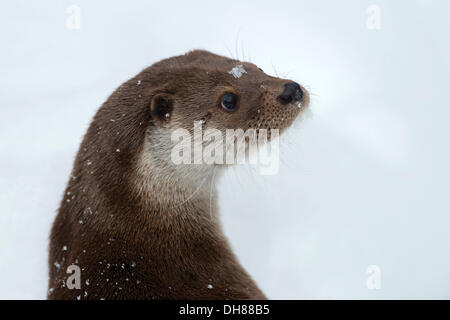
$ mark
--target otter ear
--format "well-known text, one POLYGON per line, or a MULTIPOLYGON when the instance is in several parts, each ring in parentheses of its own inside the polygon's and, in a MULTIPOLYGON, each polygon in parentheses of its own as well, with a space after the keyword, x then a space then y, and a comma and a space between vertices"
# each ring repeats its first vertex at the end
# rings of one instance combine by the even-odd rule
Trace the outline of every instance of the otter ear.
POLYGON ((166 93, 157 93, 152 99, 150 108, 151 110, 151 115, 155 122, 162 125, 170 120, 172 114, 174 103, 174 99, 172 94, 166 93))

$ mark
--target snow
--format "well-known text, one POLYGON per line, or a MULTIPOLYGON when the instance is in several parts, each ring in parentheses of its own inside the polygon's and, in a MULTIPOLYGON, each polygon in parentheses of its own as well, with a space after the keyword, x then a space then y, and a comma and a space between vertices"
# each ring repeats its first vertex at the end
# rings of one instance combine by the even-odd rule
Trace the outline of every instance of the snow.
POLYGON ((58 271, 59 271, 61 267, 60 263, 56 262, 54 262, 54 265, 58 271))
MULTIPOLYGON (((31 2, 6 2, 2 4, 2 25, 0 58, 3 75, 0 79, 0 268, 0 299, 45 299, 48 287, 48 239, 51 226, 61 199, 68 199, 64 188, 70 177, 73 161, 84 133, 96 111, 114 89, 153 62, 195 48, 200 48, 254 63, 271 75, 294 80, 310 91, 314 118, 297 123, 282 136, 280 171, 276 175, 262 177, 246 166, 231 167, 219 184, 219 203, 224 229, 240 261, 267 295, 274 299, 357 298, 361 299, 396 298, 450 298, 450 214, 450 160, 449 139, 450 97, 447 90, 449 73, 448 54, 449 2, 414 1, 408 4, 408 11, 402 2, 378 1, 382 15, 381 30, 367 30, 365 4, 357 2, 292 2, 287 5, 274 1, 258 2, 258 16, 254 15, 254 4, 238 2, 228 4, 240 7, 225 26, 214 22, 221 21, 223 12, 214 4, 193 6, 182 2, 172 6, 167 20, 167 4, 160 2, 125 3, 81 0, 81 30, 68 30, 65 25, 65 7, 49 1, 31 2), (366 287, 367 267, 375 264, 381 268, 381 290, 370 290, 366 287)), ((117 121, 113 124, 120 130, 120 115, 110 115, 117 121)))
POLYGON ((243 65, 238 65, 234 67, 228 72, 228 73, 232 75, 236 78, 240 78, 244 73, 248 73, 247 72, 243 67, 243 65))

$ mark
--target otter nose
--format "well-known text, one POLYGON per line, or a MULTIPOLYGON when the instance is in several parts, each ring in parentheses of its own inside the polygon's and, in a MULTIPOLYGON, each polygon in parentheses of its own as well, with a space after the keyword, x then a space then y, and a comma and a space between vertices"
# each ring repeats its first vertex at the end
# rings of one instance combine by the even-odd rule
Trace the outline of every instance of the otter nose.
POLYGON ((292 82, 285 84, 285 88, 282 94, 278 96, 278 98, 282 104, 288 104, 288 103, 301 101, 303 97, 303 92, 299 84, 295 82, 292 82))

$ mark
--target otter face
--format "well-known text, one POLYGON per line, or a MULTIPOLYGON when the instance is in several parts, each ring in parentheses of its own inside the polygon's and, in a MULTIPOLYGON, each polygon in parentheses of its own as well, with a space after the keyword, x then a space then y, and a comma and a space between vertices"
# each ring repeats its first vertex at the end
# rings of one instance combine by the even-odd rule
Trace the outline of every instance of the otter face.
POLYGON ((270 135, 270 129, 277 129, 281 132, 290 126, 297 117, 309 105, 309 94, 302 86, 292 81, 273 77, 266 74, 259 68, 251 63, 234 60, 205 51, 196 50, 184 55, 164 60, 152 66, 152 71, 159 74, 158 79, 164 79, 164 83, 152 99, 152 114, 160 126, 175 129, 180 127, 192 131, 194 121, 201 121, 204 128, 214 128, 223 132, 227 129, 253 129, 257 130, 266 129, 270 135))
POLYGON ((173 171, 178 175, 196 176, 201 177, 215 165, 231 164, 253 163, 251 159, 262 150, 261 146, 267 147, 266 142, 271 141, 271 159, 277 159, 278 147, 278 135, 291 125, 309 104, 309 94, 302 86, 292 81, 273 77, 266 74, 254 64, 231 59, 204 51, 197 51, 163 60, 153 65, 138 76, 146 85, 150 92, 147 96, 150 101, 151 123, 148 129, 146 145, 142 163, 147 164, 175 164, 173 171), (183 164, 208 164, 205 166, 191 166, 187 169, 183 164), (177 143, 181 140, 189 145, 177 143), (202 151, 195 148, 200 144, 202 151), (199 136, 198 129, 202 132, 199 136))

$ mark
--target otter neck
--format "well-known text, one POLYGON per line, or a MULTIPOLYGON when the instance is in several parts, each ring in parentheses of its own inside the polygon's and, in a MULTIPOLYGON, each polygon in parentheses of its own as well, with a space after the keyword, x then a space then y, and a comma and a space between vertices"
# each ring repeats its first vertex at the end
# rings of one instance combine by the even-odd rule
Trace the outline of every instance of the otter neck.
POLYGON ((142 153, 138 162, 136 182, 135 186, 138 193, 139 200, 142 201, 145 207, 159 208, 161 213, 173 215, 181 215, 185 218, 191 216, 196 219, 209 219, 215 221, 217 220, 217 197, 216 186, 219 179, 223 172, 223 168, 218 166, 202 164, 174 164, 171 160, 169 150, 160 148, 156 149, 157 144, 152 141, 147 140, 144 146, 142 153))

